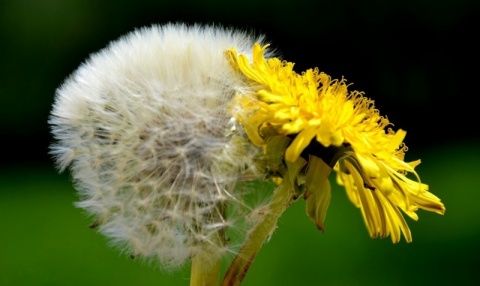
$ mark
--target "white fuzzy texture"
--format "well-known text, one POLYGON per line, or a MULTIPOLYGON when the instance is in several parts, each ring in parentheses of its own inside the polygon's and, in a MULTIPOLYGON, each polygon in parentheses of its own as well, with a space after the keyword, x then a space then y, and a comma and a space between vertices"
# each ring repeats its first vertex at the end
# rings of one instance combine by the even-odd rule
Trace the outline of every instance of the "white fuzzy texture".
POLYGON ((243 204, 235 186, 246 167, 251 164, 257 154, 250 151, 247 140, 233 119, 227 106, 234 94, 250 88, 241 74, 234 72, 225 55, 225 50, 235 47, 239 52, 250 56, 254 42, 263 42, 263 37, 253 37, 246 33, 225 28, 210 26, 187 26, 179 23, 138 29, 114 42, 88 59, 58 88, 49 123, 56 142, 51 149, 60 170, 70 169, 80 196, 77 205, 96 217, 101 232, 123 250, 135 256, 153 258, 168 270, 179 266, 200 251, 207 251, 202 245, 210 245, 211 255, 221 255, 225 248, 221 236, 225 227, 231 226, 232 218, 226 217, 225 207, 229 204, 243 204))

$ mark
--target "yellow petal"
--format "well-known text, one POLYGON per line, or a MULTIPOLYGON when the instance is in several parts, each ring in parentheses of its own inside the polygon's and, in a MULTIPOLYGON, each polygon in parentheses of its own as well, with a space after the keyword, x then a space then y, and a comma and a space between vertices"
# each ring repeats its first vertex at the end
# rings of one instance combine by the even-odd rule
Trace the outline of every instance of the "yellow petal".
POLYGON ((390 139, 390 142, 386 149, 387 152, 392 153, 398 148, 403 141, 406 135, 406 131, 399 129, 393 137, 393 138, 390 139))
POLYGON ((316 128, 312 127, 308 127, 298 134, 287 149, 285 153, 285 159, 290 162, 294 162, 300 155, 303 150, 309 145, 316 132, 316 128))

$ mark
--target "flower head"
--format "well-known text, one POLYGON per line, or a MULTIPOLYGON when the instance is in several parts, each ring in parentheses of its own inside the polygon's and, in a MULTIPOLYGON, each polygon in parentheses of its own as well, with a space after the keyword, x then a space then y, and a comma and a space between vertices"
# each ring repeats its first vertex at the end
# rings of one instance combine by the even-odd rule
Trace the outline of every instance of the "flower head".
POLYGON ((238 193, 237 183, 255 158, 258 148, 252 146, 226 107, 236 92, 250 90, 243 77, 235 73, 224 56, 224 51, 233 46, 247 54, 255 41, 262 41, 261 37, 252 37, 245 33, 217 27, 186 26, 178 23, 139 29, 117 40, 101 51, 94 54, 71 75, 57 91, 50 122, 56 142, 51 148, 61 171, 69 166, 81 199, 77 204, 96 218, 94 225, 117 246, 131 255, 154 259, 167 269, 178 267, 193 257, 207 253, 211 260, 229 250, 225 231, 241 213, 234 212, 226 217, 231 204, 241 209, 245 203, 238 193))
POLYGON ((250 139, 255 145, 263 147, 266 157, 278 158, 265 166, 271 170, 283 170, 283 172, 275 172, 276 180, 280 182, 287 174, 292 175, 287 165, 303 159, 308 160, 295 181, 298 188, 303 189, 304 196, 307 201, 307 212, 321 230, 330 198, 330 186, 325 184, 326 176, 333 168, 337 174, 337 182, 345 187, 349 198, 361 211, 371 237, 391 235, 393 242, 398 242, 402 231, 407 241, 411 241, 411 233, 400 211, 417 220, 415 211, 419 208, 443 214, 445 209, 439 199, 428 191, 428 186, 420 182, 419 176, 414 169, 421 161, 405 162, 404 157, 407 147, 402 143, 406 134, 404 130, 393 131, 387 118, 380 115, 372 100, 364 97, 362 92, 355 91, 349 92, 345 79, 333 80, 327 75, 317 69, 308 69, 300 75, 293 70, 294 64, 275 58, 265 58, 264 54, 269 46, 256 43, 253 48, 253 60, 233 49, 228 50, 230 61, 239 72, 258 85, 257 90, 252 93, 238 93, 234 99, 232 111, 243 126, 250 139), (278 144, 271 144, 273 137, 285 147, 284 157, 287 167, 279 167, 281 162, 277 156, 284 156, 278 150, 278 144), (409 179, 408 173, 414 174, 416 180, 409 179))

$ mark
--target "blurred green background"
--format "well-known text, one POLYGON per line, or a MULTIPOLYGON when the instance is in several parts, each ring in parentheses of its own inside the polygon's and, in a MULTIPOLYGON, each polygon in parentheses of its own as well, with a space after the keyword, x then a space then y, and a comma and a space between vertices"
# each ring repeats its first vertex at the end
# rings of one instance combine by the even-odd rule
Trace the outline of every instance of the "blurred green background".
POLYGON ((272 239, 260 252, 242 285, 474 285, 479 281, 480 241, 480 162, 477 97, 478 65, 478 29, 480 10, 479 1, 456 0, 442 1, 281 1, 166 1, 138 0, 134 1, 52 0, 0 0, 0 131, 2 151, 0 170, 0 285, 188 285, 189 267, 174 273, 166 273, 125 256, 107 246, 107 240, 87 227, 91 222, 82 211, 73 206, 76 198, 68 173, 58 175, 48 154, 48 147, 51 142, 47 121, 56 88, 89 54, 103 48, 111 41, 137 27, 173 21, 193 23, 219 23, 263 33, 287 60, 295 62, 297 71, 316 66, 335 78, 345 77, 353 86, 375 100, 377 106, 397 127, 407 130, 408 160, 422 159, 422 163, 417 169, 434 194, 441 198, 447 209, 445 216, 419 211, 420 221, 408 221, 413 233, 413 242, 392 244, 390 239, 370 239, 358 211, 348 202, 344 190, 334 185, 333 196, 325 224, 326 234, 321 234, 305 215, 303 201, 298 201, 284 214, 272 239))

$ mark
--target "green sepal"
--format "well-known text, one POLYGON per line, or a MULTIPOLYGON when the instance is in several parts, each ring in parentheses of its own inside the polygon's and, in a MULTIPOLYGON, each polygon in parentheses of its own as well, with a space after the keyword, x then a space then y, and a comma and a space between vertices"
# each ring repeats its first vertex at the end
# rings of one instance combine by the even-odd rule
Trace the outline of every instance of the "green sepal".
POLYGON ((285 162, 287 167, 287 172, 288 173, 284 174, 283 180, 283 184, 289 184, 294 191, 295 191, 294 200, 295 200, 302 195, 303 189, 299 180, 301 177, 301 172, 307 164, 307 161, 301 157, 299 157, 296 161, 292 163, 287 161, 285 162))
POLYGON ((318 229, 324 232, 324 222, 326 214, 331 198, 331 186, 328 177, 332 170, 332 168, 326 164, 323 160, 315 156, 309 156, 309 163, 305 180, 305 187, 304 198, 306 202, 306 212, 309 217, 316 225, 318 229))
POLYGON ((265 156, 265 167, 268 172, 274 174, 283 173, 284 171, 283 159, 285 151, 287 147, 291 140, 290 138, 280 135, 275 135, 273 136, 269 136, 266 140, 266 144, 264 148, 265 156))

